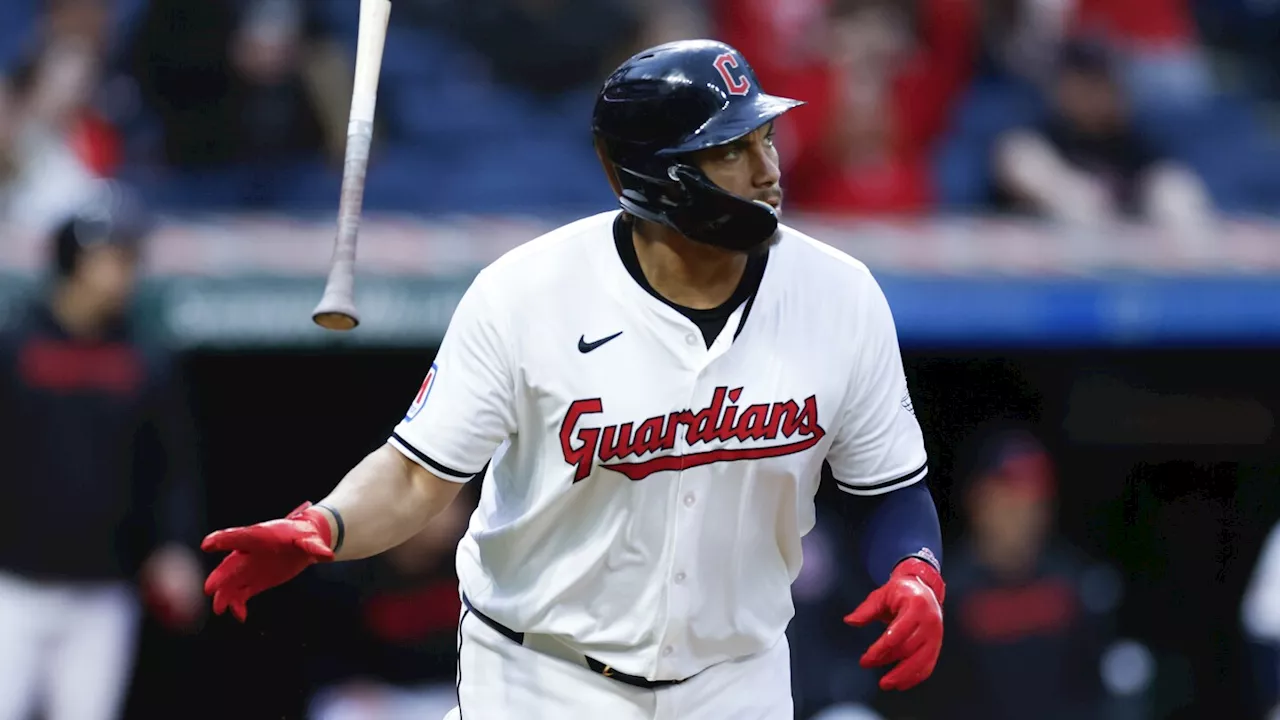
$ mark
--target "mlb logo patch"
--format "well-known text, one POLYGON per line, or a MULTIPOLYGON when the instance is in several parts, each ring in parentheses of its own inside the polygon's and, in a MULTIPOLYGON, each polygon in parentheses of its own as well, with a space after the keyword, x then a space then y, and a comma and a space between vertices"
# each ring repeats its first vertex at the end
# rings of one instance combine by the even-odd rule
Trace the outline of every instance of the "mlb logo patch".
POLYGON ((420 411, 425 404, 437 374, 437 365, 433 363, 430 368, 419 390, 405 416, 404 421, 411 421, 420 411))

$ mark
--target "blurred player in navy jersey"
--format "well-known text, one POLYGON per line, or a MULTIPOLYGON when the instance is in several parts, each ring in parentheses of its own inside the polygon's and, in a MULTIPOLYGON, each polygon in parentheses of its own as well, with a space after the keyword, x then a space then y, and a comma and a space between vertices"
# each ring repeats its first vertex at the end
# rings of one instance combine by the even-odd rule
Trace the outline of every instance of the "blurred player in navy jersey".
POLYGON ((173 629, 187 629, 200 618, 202 569, 194 549, 201 531, 192 438, 174 363, 165 353, 141 340, 128 318, 141 246, 151 226, 145 213, 126 190, 106 182, 93 202, 60 225, 51 243, 53 274, 49 287, 0 330, 0 457, 5 458, 0 485, 0 720, 27 720, 35 711, 48 720, 107 720, 120 716, 132 671, 143 604, 173 629))
POLYGON ((381 555, 353 562, 319 565, 310 579, 315 587, 312 615, 332 631, 308 644, 311 679, 315 689, 309 715, 312 720, 390 720, 407 717, 435 718, 444 716, 456 703, 457 633, 462 606, 453 556, 479 498, 475 487, 466 486, 455 501, 411 539, 381 555))
POLYGON ((948 597, 948 637, 937 671, 936 697, 919 699, 935 705, 927 716, 944 720, 1019 720, 1030 717, 1049 720, 1105 717, 1108 695, 1101 672, 1102 660, 1113 639, 1113 618, 1121 590, 1118 574, 1086 557, 1058 536, 1053 525, 1057 485, 1049 452, 1035 436, 1019 428, 999 428, 980 435, 960 497, 969 520, 966 534, 951 552, 948 597))

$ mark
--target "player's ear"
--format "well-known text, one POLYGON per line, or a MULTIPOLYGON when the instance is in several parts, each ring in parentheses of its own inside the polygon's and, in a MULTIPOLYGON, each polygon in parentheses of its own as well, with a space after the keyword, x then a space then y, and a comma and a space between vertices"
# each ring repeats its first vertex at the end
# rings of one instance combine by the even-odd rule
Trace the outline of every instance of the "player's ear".
POLYGON ((622 191, 620 181, 617 175, 617 171, 613 164, 608 158, 601 140, 598 137, 594 142, 595 150, 604 170, 610 185, 616 196, 621 197, 622 191))

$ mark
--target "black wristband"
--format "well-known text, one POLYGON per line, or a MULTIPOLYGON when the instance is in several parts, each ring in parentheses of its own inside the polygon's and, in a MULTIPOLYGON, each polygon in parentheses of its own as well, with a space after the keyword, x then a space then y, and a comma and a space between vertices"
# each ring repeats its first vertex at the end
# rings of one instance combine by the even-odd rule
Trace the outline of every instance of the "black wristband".
POLYGON ((326 504, 317 504, 316 507, 321 507, 327 510, 333 515, 337 529, 337 537, 332 551, 336 554, 340 550, 343 544, 345 532, 344 522, 342 516, 337 510, 326 504))

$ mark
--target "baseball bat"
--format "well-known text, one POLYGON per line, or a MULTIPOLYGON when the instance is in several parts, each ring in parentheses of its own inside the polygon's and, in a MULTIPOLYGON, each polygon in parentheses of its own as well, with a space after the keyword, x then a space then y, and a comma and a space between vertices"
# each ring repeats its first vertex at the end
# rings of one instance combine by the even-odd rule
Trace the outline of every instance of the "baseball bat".
POLYGON ((329 330, 342 331, 354 329, 359 323, 354 296, 354 274, 358 232, 362 212, 363 198, 372 137, 378 85, 392 0, 360 0, 360 9, 355 69, 335 238, 331 265, 323 295, 311 317, 316 324, 329 330))

